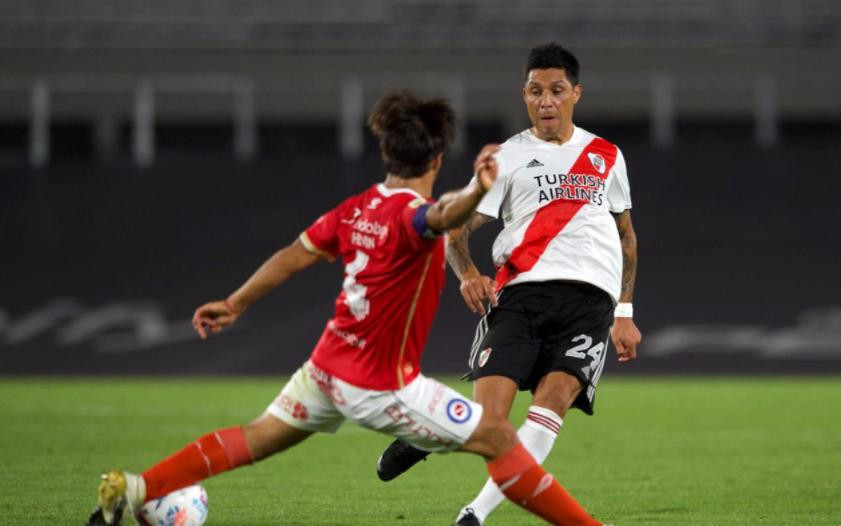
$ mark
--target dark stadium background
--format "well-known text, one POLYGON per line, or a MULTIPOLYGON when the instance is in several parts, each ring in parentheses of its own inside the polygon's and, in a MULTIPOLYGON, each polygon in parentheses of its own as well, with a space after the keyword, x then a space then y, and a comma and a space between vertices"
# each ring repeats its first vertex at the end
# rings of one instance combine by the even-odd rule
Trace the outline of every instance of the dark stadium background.
MULTIPOLYGON (((452 99, 463 119, 462 145, 447 158, 437 192, 463 184, 470 175, 471 158, 483 143, 500 141, 527 126, 520 96, 523 60, 531 46, 554 39, 579 54, 584 95, 576 111, 576 123, 620 145, 629 165, 640 257, 635 307, 643 338, 640 361, 629 365, 609 364, 608 373, 841 373, 841 204, 841 4, 829 0, 717 2, 713 1, 487 2, 314 0, 309 2, 211 1, 4 1, 0 10, 0 374, 275 374, 291 372, 308 355, 331 311, 341 280, 340 265, 322 265, 300 276, 249 311, 234 330, 202 343, 192 333, 187 322, 197 304, 225 296, 276 249, 294 239, 319 213, 383 177, 375 144, 363 127, 364 113, 378 96, 399 86, 452 99)), ((458 373, 463 369, 475 319, 462 305, 451 273, 424 362, 427 371, 458 373)), ((488 272, 493 225, 476 234, 472 253, 488 272)))

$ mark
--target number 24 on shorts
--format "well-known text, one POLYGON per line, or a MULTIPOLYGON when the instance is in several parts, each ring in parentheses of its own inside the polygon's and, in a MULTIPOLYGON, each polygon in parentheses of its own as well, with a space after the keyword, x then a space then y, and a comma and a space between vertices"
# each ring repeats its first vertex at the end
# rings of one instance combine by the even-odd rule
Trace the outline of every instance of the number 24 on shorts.
POLYGON ((575 346, 565 352, 565 356, 581 359, 585 359, 588 354, 592 359, 590 366, 594 367, 600 362, 605 346, 602 341, 591 347, 592 343, 592 337, 582 334, 572 338, 572 342, 575 343, 580 341, 583 342, 575 346))

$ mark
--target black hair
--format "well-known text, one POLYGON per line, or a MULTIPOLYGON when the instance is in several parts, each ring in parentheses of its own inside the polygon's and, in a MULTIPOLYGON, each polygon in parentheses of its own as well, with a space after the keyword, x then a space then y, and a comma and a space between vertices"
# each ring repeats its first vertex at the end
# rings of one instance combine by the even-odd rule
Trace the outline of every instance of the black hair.
POLYGON ((423 100, 411 92, 403 91, 382 96, 374 105, 368 117, 368 125, 379 141, 386 172, 405 179, 417 177, 424 175, 435 156, 447 152, 455 137, 456 129, 456 113, 445 99, 423 100))
POLYGON ((534 69, 551 69, 555 68, 565 70, 567 78, 573 86, 579 84, 579 63, 575 56, 569 51, 555 42, 550 43, 533 48, 530 52, 525 66, 524 75, 527 78, 530 71, 534 69))

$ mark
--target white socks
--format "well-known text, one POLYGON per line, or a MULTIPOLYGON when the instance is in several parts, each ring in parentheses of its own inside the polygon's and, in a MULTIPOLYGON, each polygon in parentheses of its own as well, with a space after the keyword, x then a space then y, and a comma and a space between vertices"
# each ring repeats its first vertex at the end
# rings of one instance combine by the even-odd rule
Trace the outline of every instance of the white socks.
POLYGON ((134 514, 142 507, 145 501, 146 491, 145 479, 141 475, 129 472, 123 472, 126 480, 126 495, 129 506, 129 510, 134 514))
MULTIPOLYGON (((517 431, 518 436, 523 445, 540 465, 548 456, 552 448, 558 432, 563 423, 562 418, 552 411, 548 409, 533 405, 529 407, 528 414, 524 423, 517 431)), ((500 503, 504 501, 505 497, 494 482, 489 478, 477 497, 460 511, 458 518, 462 517, 469 507, 480 522, 484 522, 486 518, 500 503)))

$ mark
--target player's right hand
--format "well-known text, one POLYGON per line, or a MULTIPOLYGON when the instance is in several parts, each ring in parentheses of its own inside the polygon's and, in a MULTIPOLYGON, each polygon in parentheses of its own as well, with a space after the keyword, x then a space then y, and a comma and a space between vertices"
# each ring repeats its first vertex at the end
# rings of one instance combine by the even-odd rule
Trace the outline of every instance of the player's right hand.
POLYGON ((497 299, 495 294, 496 282, 491 278, 487 276, 479 276, 465 279, 461 282, 460 289, 461 294, 467 306, 473 313, 483 315, 487 312, 484 305, 484 300, 488 300, 491 306, 497 306, 497 299))
POLYGON ((611 338, 617 353, 620 362, 628 362, 637 358, 637 348, 641 341, 642 336, 639 330, 635 324, 633 318, 621 317, 616 317, 611 332, 611 338))
POLYGON ((225 300, 221 300, 207 303, 197 308, 192 319, 192 323, 194 328, 202 339, 206 339, 209 333, 214 334, 218 333, 225 327, 234 323, 242 312, 234 310, 230 304, 225 300))
POLYGON ((494 155, 500 150, 501 146, 497 144, 487 144, 478 154, 474 162, 474 171, 477 179, 485 191, 489 191, 496 179, 498 174, 498 165, 494 155))

